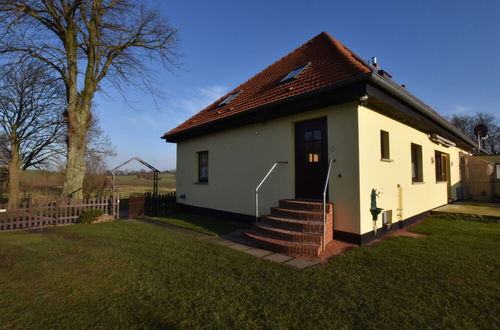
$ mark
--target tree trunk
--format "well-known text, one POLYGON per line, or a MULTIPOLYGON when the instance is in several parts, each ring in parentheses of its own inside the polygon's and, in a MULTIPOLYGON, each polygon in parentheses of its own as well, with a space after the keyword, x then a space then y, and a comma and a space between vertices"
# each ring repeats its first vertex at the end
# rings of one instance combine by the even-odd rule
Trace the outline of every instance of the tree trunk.
POLYGON ((20 162, 19 157, 18 150, 14 145, 12 148, 12 160, 9 164, 8 169, 9 174, 8 183, 8 209, 15 208, 18 206, 20 189, 20 178, 22 170, 20 168, 20 162))
POLYGON ((63 190, 63 196, 79 199, 83 199, 83 182, 86 171, 86 166, 85 157, 87 146, 87 135, 90 119, 90 107, 86 106, 80 106, 73 109, 68 108, 67 121, 68 132, 67 135, 67 158, 65 178, 63 190))

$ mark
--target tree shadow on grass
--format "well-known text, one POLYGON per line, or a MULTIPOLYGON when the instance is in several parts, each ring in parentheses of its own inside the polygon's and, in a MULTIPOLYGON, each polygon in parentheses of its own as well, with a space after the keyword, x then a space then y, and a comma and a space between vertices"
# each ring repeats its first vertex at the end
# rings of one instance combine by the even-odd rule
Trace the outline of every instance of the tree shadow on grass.
POLYGON ((185 213, 178 213, 163 217, 143 217, 141 219, 158 221, 164 223, 183 228, 188 229, 215 236, 218 236, 226 234, 242 229, 247 229, 251 226, 247 224, 235 222, 231 222, 219 219, 185 213))

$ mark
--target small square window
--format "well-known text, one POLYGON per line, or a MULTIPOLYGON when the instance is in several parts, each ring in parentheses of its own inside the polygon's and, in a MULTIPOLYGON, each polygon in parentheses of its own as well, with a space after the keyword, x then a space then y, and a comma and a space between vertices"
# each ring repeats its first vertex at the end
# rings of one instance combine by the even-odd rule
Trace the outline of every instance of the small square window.
POLYGON ((219 106, 219 107, 229 103, 240 91, 237 91, 230 94, 230 95, 226 97, 223 101, 220 102, 218 106, 219 106))
POLYGON ((208 151, 201 151, 203 152, 198 152, 198 182, 208 182, 208 151))
POLYGON ((320 158, 318 153, 309 153, 308 156, 308 162, 311 163, 315 163, 319 162, 319 158, 320 158))
POLYGON ((303 71, 308 67, 310 63, 306 63, 296 68, 286 75, 280 82, 280 84, 281 84, 285 83, 294 79, 303 71))

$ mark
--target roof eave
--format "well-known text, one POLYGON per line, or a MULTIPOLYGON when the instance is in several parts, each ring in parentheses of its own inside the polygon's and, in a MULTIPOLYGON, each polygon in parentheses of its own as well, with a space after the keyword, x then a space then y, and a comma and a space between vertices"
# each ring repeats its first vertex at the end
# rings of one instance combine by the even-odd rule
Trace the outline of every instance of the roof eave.
MULTIPOLYGON (((460 130, 447 121, 442 119, 442 118, 431 110, 428 106, 406 90, 404 88, 374 72, 372 72, 368 77, 371 82, 392 94, 411 106, 425 116, 437 123, 450 132, 455 136, 473 148, 477 148, 477 144, 473 141, 460 130)), ((491 154, 490 152, 482 148, 480 151, 486 154, 491 154)))
POLYGON ((328 85, 318 89, 305 93, 291 97, 250 109, 225 117, 212 121, 181 131, 163 135, 161 138, 167 140, 165 141, 175 143, 184 140, 183 136, 190 136, 192 132, 211 126, 216 126, 225 121, 229 120, 233 120, 239 117, 248 115, 257 112, 273 108, 279 106, 295 102, 316 95, 321 94, 344 87, 352 85, 366 80, 370 73, 363 73, 352 77, 333 84, 328 85))

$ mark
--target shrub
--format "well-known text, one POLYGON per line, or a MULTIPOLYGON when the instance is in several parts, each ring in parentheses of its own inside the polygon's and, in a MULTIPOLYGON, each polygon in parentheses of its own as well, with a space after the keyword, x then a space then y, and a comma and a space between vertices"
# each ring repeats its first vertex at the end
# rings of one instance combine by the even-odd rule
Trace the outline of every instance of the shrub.
POLYGON ((80 217, 80 223, 85 223, 87 224, 92 223, 96 221, 98 217, 102 216, 104 213, 103 211, 99 209, 94 209, 96 210, 90 210, 82 213, 82 214, 80 217))

